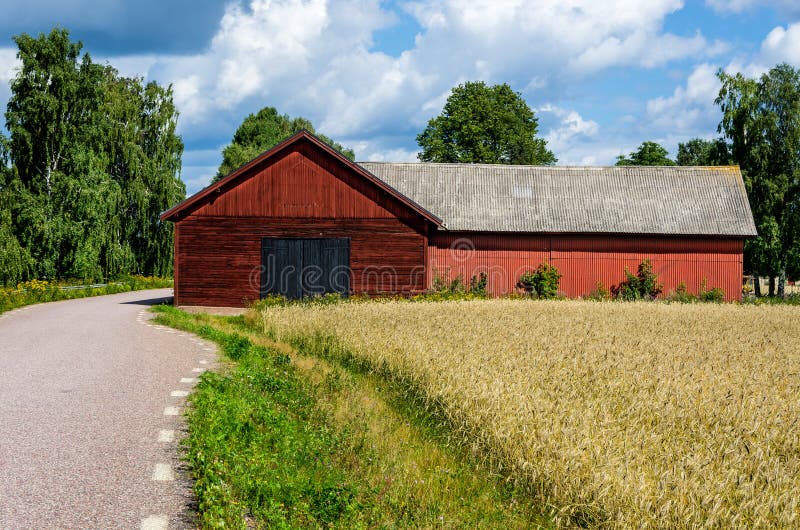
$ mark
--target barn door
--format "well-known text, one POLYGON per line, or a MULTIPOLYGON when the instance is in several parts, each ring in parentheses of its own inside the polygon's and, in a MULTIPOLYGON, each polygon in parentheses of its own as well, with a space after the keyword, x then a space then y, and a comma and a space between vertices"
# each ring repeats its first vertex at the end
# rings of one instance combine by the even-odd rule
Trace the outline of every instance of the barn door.
POLYGON ((264 238, 262 242, 262 266, 261 297, 271 294, 279 294, 291 299, 295 299, 335 292, 348 295, 350 286, 350 254, 349 239, 343 238, 309 239, 286 239, 264 238))

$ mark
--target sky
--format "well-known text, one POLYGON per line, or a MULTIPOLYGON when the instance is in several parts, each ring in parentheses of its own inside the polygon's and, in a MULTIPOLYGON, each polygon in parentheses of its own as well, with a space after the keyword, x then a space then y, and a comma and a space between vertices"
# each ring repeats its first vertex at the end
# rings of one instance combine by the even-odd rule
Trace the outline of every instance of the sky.
POLYGON ((539 119, 539 132, 562 165, 610 165, 646 140, 661 142, 674 156, 679 143, 695 137, 716 138, 720 112, 714 101, 719 89, 718 70, 756 77, 782 61, 800 68, 800 3, 796 0, 478 0, 383 1, 379 0, 137 0, 6 0, 0 22, 0 104, 4 108, 9 95, 8 85, 18 67, 13 36, 22 33, 36 35, 58 26, 68 29, 97 62, 112 64, 124 75, 136 75, 172 87, 179 114, 178 128, 185 144, 182 175, 190 194, 207 185, 220 163, 222 151, 245 116, 269 105, 284 113, 309 118, 318 130, 354 150, 358 161, 414 161, 418 150, 416 136, 431 118, 439 114, 452 87, 469 80, 508 84, 522 95, 539 119))

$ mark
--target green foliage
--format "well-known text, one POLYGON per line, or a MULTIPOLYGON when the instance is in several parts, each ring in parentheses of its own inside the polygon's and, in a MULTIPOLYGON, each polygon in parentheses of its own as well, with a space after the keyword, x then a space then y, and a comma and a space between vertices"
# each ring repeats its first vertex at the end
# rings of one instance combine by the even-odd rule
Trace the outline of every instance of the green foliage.
POLYGON ((639 264, 636 275, 632 274, 626 267, 625 272, 626 280, 614 289, 614 296, 619 299, 631 301, 636 300, 654 300, 662 291, 663 285, 657 282, 657 276, 653 271, 652 260, 646 259, 639 264))
POLYGON ((668 151, 658 143, 650 141, 644 141, 636 151, 630 153, 628 157, 619 154, 615 165, 620 166, 673 166, 677 164, 668 157, 668 151))
POLYGON ((429 528, 445 521, 455 527, 474 528, 491 527, 530 528, 540 519, 527 504, 514 498, 515 488, 489 476, 452 445, 452 433, 446 430, 446 417, 434 416, 431 399, 418 399, 412 390, 370 368, 332 360, 339 353, 353 359, 325 337, 311 335, 298 340, 298 347, 315 357, 285 352, 289 345, 269 346, 261 325, 241 317, 227 319, 188 314, 168 306, 159 306, 157 320, 217 342, 228 357, 237 359, 224 373, 205 372, 190 398, 187 417, 189 434, 184 443, 198 502, 198 527, 204 528, 429 528), (377 440, 388 445, 390 450, 376 449, 377 440), (295 354, 304 362, 293 363, 295 354))
POLYGON ((725 294, 724 290, 718 287, 708 288, 706 280, 703 278, 697 299, 702 302, 721 303, 725 301, 725 294))
POLYGON ((31 36, 24 34, 15 37, 21 66, 11 83, 11 93, 5 117, 10 136, 4 156, 4 174, 0 182, 0 246, 10 249, 11 272, 1 281, 12 282, 27 278, 79 278, 89 281, 133 273, 168 275, 172 272, 172 226, 160 222, 157 215, 186 196, 179 174, 183 144, 175 132, 177 116, 170 88, 163 88, 154 83, 144 84, 141 78, 121 78, 114 68, 93 63, 88 54, 81 55, 82 44, 70 42, 68 31, 56 28, 48 35, 31 36))
POLYGON ((433 275, 434 274, 430 291, 430 293, 443 294, 464 294, 467 290, 461 274, 452 279, 450 279, 450 270, 440 271, 434 267, 433 275))
POLYGON ((463 277, 459 275, 451 279, 449 269, 442 271, 435 268, 431 288, 428 292, 412 296, 409 300, 420 302, 428 302, 450 300, 471 300, 485 298, 488 296, 488 275, 485 273, 480 273, 471 277, 468 284, 464 282, 463 277))
POLYGON ((681 282, 676 288, 676 289, 667 296, 667 300, 671 302, 686 303, 692 303, 697 301, 697 297, 689 292, 685 282, 681 282))
POLYGON ((223 160, 214 179, 215 182, 248 162, 262 153, 302 130, 306 130, 313 134, 349 159, 354 160, 354 152, 324 135, 315 133, 314 127, 310 121, 302 117, 292 118, 285 114, 281 115, 274 107, 265 107, 256 114, 249 114, 236 131, 230 144, 223 149, 223 160))
POLYGON ((714 140, 707 140, 699 138, 694 138, 685 143, 679 143, 676 161, 678 166, 722 166, 734 164, 726 142, 721 138, 714 140))
MULTIPOLYGON (((787 270, 792 268, 790 258, 799 254, 800 238, 800 71, 787 64, 779 64, 757 79, 748 78, 740 73, 729 75, 722 71, 717 74, 723 85, 716 100, 724 115, 718 128, 729 142, 733 158, 742 170, 759 237, 745 241, 745 270, 758 276, 780 277, 779 294, 781 294, 787 270)), ((773 295, 771 283, 769 295, 773 295)))
POLYGON ((245 528, 245 513, 270 528, 325 527, 339 521, 357 508, 354 498, 356 493, 339 467, 330 465, 341 442, 340 438, 316 417, 313 397, 297 378, 285 356, 252 344, 249 339, 239 336, 230 336, 206 326, 199 333, 213 340, 221 340, 225 353, 240 362, 228 375, 206 373, 193 394, 187 420, 190 433, 184 443, 188 451, 187 457, 193 471, 199 507, 200 526, 204 528, 230 527, 245 528))
POLYGON ((424 131, 416 137, 421 150, 418 158, 424 162, 512 164, 554 164, 557 158, 547 149, 545 139, 537 138, 538 128, 538 119, 519 93, 514 92, 507 84, 487 86, 483 81, 465 83, 454 87, 440 115, 430 120, 424 131))
POLYGON ((800 293, 792 293, 782 297, 746 297, 743 299, 743 303, 757 305, 787 305, 800 306, 800 293))
POLYGON ((21 246, 13 230, 10 210, 6 209, 8 195, 0 188, 0 285, 13 285, 28 277, 34 265, 28 250, 21 246))
POLYGON ((710 303, 721 303, 725 301, 725 294, 723 289, 717 287, 708 289, 706 284, 706 280, 703 279, 697 296, 688 292, 685 282, 681 282, 674 291, 669 294, 666 300, 670 302, 687 303, 701 302, 710 303))
POLYGON ((173 281, 169 278, 137 276, 123 276, 112 282, 105 285, 91 286, 64 284, 55 282, 32 280, 20 283, 13 287, 0 288, 0 313, 13 309, 31 304, 54 301, 89 297, 145 289, 172 287, 173 281))
POLYGON ((312 296, 300 299, 290 299, 282 295, 276 294, 269 294, 263 298, 254 302, 251 306, 257 310, 267 307, 281 307, 293 305, 301 305, 316 306, 329 305, 349 301, 348 297, 346 297, 338 293, 327 293, 325 294, 312 296))
POLYGON ((483 297, 487 297, 488 276, 485 272, 481 272, 479 275, 475 275, 471 277, 470 281, 469 292, 475 295, 483 297))
POLYGON ((519 279, 518 285, 528 293, 539 298, 546 299, 551 299, 556 297, 561 276, 555 266, 547 263, 541 263, 536 270, 524 272, 519 279))
POLYGON ((598 281, 595 285, 594 289, 586 296, 586 299, 596 301, 607 301, 613 299, 612 294, 602 281, 598 281))

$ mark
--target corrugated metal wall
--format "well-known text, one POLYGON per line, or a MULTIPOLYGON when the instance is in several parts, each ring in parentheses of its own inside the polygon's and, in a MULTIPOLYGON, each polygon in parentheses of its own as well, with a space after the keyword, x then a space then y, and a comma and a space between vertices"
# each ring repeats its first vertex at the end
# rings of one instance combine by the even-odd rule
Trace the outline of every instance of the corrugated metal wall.
POLYGON ((430 237, 428 277, 429 286, 436 273, 454 278, 460 274, 466 282, 474 275, 486 272, 488 276, 488 286, 491 294, 500 295, 515 292, 519 275, 545 261, 553 264, 562 275, 560 289, 567 297, 587 296, 600 281, 608 289, 625 280, 624 271, 626 267, 634 273, 642 259, 650 258, 667 295, 683 281, 691 293, 698 293, 704 279, 707 288, 718 287, 724 289, 727 300, 740 300, 741 294, 743 242, 739 239, 639 236, 534 236, 499 234, 488 235, 437 233, 430 237))

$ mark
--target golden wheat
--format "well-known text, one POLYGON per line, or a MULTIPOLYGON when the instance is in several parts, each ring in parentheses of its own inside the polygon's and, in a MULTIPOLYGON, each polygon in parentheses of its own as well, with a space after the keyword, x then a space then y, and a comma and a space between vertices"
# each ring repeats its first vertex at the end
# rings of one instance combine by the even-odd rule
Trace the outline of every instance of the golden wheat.
POLYGON ((558 510, 557 520, 566 526, 588 516, 592 526, 623 528, 779 528, 800 527, 800 323, 800 309, 784 306, 688 305, 491 300, 487 301, 432 303, 387 302, 263 308, 261 315, 266 331, 281 339, 320 333, 334 336, 349 351, 414 382, 428 396, 443 404, 459 432, 505 467, 505 473, 530 485, 538 499, 558 510))

